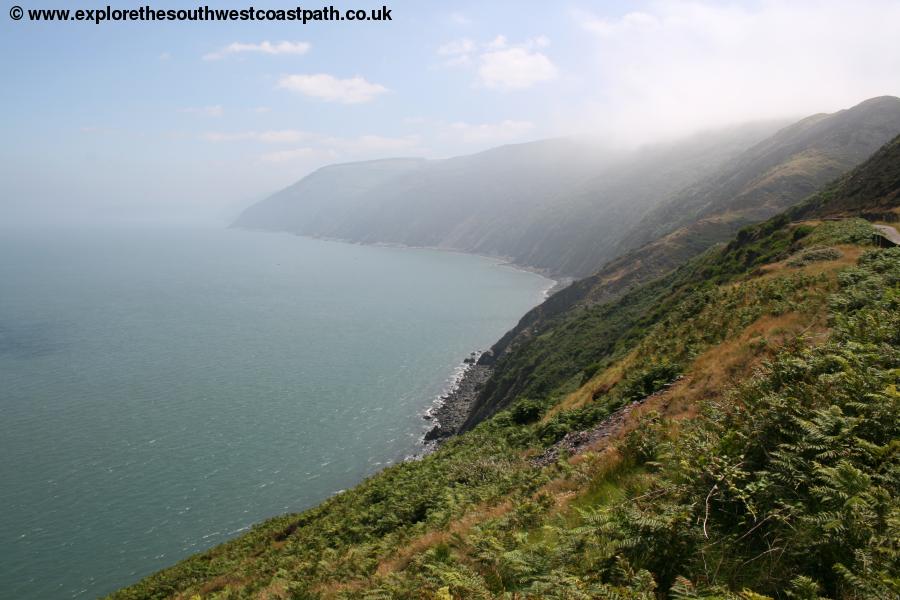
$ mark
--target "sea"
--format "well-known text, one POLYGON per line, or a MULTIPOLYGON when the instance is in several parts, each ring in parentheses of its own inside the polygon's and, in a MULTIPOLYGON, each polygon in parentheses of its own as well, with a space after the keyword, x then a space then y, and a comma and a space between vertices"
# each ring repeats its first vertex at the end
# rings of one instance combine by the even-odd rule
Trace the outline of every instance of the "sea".
POLYGON ((420 451, 427 422, 422 418, 471 352, 487 348, 545 296, 553 281, 489 258, 434 250, 365 246, 279 234, 209 227, 0 228, 0 599, 96 598, 239 534, 267 517, 303 510, 420 451))

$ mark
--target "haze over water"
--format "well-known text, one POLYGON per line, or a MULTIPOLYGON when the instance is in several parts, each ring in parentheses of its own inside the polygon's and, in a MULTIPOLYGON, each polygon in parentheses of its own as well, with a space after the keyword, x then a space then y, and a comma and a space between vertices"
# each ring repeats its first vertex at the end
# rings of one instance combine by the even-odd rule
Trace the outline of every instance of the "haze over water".
POLYGON ((415 451, 425 425, 420 417, 469 351, 487 347, 542 298, 548 279, 499 265, 490 259, 435 251, 355 246, 282 235, 231 230, 134 228, 126 231, 0 231, 0 505, 0 598, 92 598, 115 589, 240 532, 266 517, 304 509, 415 451))

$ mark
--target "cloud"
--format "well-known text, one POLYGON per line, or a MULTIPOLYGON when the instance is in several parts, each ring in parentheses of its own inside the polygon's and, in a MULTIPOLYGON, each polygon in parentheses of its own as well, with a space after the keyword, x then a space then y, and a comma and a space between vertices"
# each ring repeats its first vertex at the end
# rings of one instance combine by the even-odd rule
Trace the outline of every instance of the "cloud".
POLYGON ((421 141, 419 137, 414 135, 410 136, 395 137, 372 135, 362 135, 354 138, 345 138, 331 137, 323 139, 323 144, 335 150, 341 151, 349 154, 390 153, 413 150, 419 147, 421 141))
POLYGON ((347 79, 339 79, 327 74, 302 75, 297 74, 283 76, 278 83, 278 88, 292 91, 324 101, 348 104, 355 104, 369 102, 378 96, 387 92, 387 88, 379 84, 371 83, 359 76, 347 79))
POLYGON ((508 91, 526 89, 540 83, 552 80, 557 76, 558 70, 555 64, 540 50, 549 46, 549 39, 542 35, 517 44, 511 44, 505 36, 499 35, 487 43, 479 44, 468 38, 463 38, 449 42, 438 47, 437 53, 441 59, 441 65, 447 67, 465 67, 477 64, 477 78, 479 83, 486 88, 508 91))
POLYGON ((162 52, 157 58, 161 61, 166 61, 171 60, 172 56, 169 52, 162 52))
POLYGON ((439 56, 444 57, 442 65, 451 67, 456 66, 461 66, 470 64, 472 60, 472 56, 476 50, 477 46, 475 42, 468 38, 462 38, 460 39, 451 41, 438 47, 437 52, 439 56))
POLYGON ((312 134, 297 130, 289 130, 274 130, 258 132, 252 131, 231 133, 215 132, 208 132, 202 135, 203 139, 213 142, 254 141, 270 144, 291 143, 295 143, 310 139, 312 134))
POLYGON ((218 118, 224 116, 224 108, 220 105, 214 105, 212 106, 183 108, 178 111, 179 112, 187 114, 193 114, 207 117, 218 118))
POLYGON ((319 151, 313 148, 307 147, 303 147, 294 149, 278 151, 264 154, 259 159, 264 162, 275 163, 295 162, 303 160, 307 160, 315 158, 335 158, 331 156, 324 155, 319 151))
POLYGON ((583 96, 593 98, 585 111, 574 111, 583 121, 573 126, 583 128, 586 114, 597 128, 613 131, 624 138, 646 138, 682 134, 703 127, 712 127, 749 119, 798 116, 850 106, 870 96, 900 93, 900 4, 893 0, 872 0, 849 3, 835 0, 796 0, 790 3, 765 0, 744 5, 706 1, 657 0, 613 19, 586 13, 572 13, 574 25, 581 28, 593 45, 589 67, 583 74, 583 96))
POLYGON ((382 157, 386 154, 406 153, 419 149, 420 140, 418 136, 392 137, 373 135, 363 135, 350 138, 319 136, 311 136, 309 140, 310 145, 299 148, 266 153, 261 156, 260 160, 271 163, 282 163, 306 161, 312 160, 327 161, 367 158, 382 157))
POLYGON ((471 124, 464 122, 456 122, 449 125, 446 137, 451 137, 459 139, 464 143, 475 144, 497 144, 522 139, 524 135, 532 131, 535 127, 533 123, 526 121, 504 120, 496 123, 471 124))
POLYGON ((306 42, 296 42, 284 41, 273 43, 268 41, 264 41, 258 44, 234 42, 216 51, 204 55, 202 60, 218 60, 224 58, 229 55, 245 53, 257 53, 271 55, 280 55, 284 54, 293 55, 302 55, 307 53, 312 46, 306 42))
POLYGON ((519 90, 528 88, 538 83, 549 81, 556 77, 558 71, 555 65, 543 53, 531 51, 525 48, 518 47, 497 50, 484 53, 481 57, 478 72, 479 79, 483 85, 491 89, 508 90, 519 90))
POLYGON ((508 47, 508 41, 505 35, 499 35, 485 45, 488 50, 499 50, 508 47))
POLYGON ((473 53, 477 47, 475 42, 468 38, 461 38, 439 46, 437 52, 439 56, 453 56, 469 54, 473 53))
POLYGON ((206 141, 216 143, 250 142, 273 145, 287 145, 303 143, 303 148, 265 153, 260 159, 268 162, 280 162, 295 161, 302 158, 375 157, 386 154, 407 153, 420 150, 421 138, 416 135, 394 137, 368 134, 352 137, 331 136, 289 129, 281 130, 230 132, 206 132, 200 138, 206 141))

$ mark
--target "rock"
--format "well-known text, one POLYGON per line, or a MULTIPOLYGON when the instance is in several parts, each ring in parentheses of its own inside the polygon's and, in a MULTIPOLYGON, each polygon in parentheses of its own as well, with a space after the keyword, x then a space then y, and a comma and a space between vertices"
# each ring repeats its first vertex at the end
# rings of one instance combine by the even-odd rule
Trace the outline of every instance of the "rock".
POLYGON ((449 437, 449 434, 443 431, 440 425, 436 425, 426 433, 424 437, 424 442, 430 442, 449 437))
POLYGON ((435 446, 442 441, 456 434, 468 417, 472 405, 478 397, 484 385, 491 375, 492 368, 479 364, 476 360, 466 360, 467 368, 455 387, 447 394, 441 398, 441 402, 426 416, 435 424, 425 435, 423 442, 436 442, 435 446))
POLYGON ((482 353, 478 359, 477 364, 483 366, 489 366, 493 364, 495 359, 494 354, 492 350, 488 350, 482 353))
POLYGON ((670 382, 662 386, 657 392, 638 400, 633 401, 612 412, 609 416, 591 428, 586 430, 567 433, 563 438, 548 448, 542 454, 530 459, 533 465, 541 467, 556 463, 562 454, 573 455, 581 453, 594 444, 617 433, 624 425, 628 416, 632 410, 646 402, 647 400, 663 393, 678 381, 682 380, 683 376, 679 375, 670 382))

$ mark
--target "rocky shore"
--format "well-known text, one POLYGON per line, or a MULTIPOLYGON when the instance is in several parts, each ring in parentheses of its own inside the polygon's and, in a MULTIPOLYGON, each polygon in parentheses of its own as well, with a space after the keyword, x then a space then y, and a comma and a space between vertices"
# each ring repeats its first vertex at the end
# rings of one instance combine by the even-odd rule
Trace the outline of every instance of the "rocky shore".
POLYGON ((426 413, 424 418, 432 422, 433 426, 425 435, 423 440, 428 449, 433 449, 448 438, 456 434, 468 417, 471 406, 477 398, 481 390, 491 375, 492 369, 489 365, 483 364, 478 360, 478 353, 474 354, 465 360, 466 368, 461 377, 448 393, 439 398, 434 407, 426 413))
MULTIPOLYGON (((483 352, 473 352, 463 361, 464 369, 458 380, 452 385, 450 391, 438 398, 433 407, 426 412, 424 418, 433 424, 424 436, 422 441, 425 447, 424 454, 431 452, 449 438, 459 433, 472 411, 473 406, 493 372, 493 364, 495 357, 491 349, 483 352)), ((554 285, 544 292, 545 298, 553 294, 571 284, 571 279, 556 280, 554 285)))

